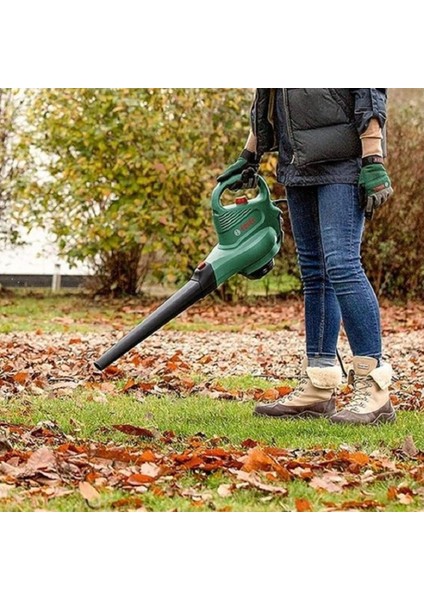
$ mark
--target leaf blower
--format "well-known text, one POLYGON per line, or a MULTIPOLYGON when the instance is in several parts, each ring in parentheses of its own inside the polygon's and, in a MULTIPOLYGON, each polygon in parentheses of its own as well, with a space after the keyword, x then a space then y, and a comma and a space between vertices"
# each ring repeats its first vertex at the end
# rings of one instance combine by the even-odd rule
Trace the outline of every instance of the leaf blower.
POLYGON ((199 300, 211 293, 235 274, 241 274, 250 279, 261 279, 274 267, 274 258, 279 252, 283 239, 281 211, 271 199, 270 191, 264 179, 258 175, 259 194, 253 200, 242 197, 236 198, 233 204, 223 206, 221 199, 225 190, 237 188, 238 183, 242 187, 241 176, 237 174, 217 186, 212 193, 211 204, 214 225, 218 236, 218 243, 206 259, 197 266, 191 279, 171 297, 97 360, 94 364, 98 369, 103 370, 126 353, 199 300))

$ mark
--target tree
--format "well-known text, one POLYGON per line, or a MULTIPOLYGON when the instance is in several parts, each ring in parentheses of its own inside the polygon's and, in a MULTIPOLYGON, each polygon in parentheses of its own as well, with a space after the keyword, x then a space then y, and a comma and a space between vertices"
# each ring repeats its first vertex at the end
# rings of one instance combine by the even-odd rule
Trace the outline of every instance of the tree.
POLYGON ((5 240, 14 241, 17 233, 14 229, 10 220, 10 212, 13 193, 13 180, 16 175, 17 167, 13 151, 15 128, 20 106, 16 91, 9 88, 0 88, 0 240, 4 242, 5 240))
POLYGON ((28 108, 26 127, 21 133, 20 156, 25 172, 16 183, 17 202, 15 210, 27 227, 44 226, 57 236, 61 255, 71 264, 78 260, 88 260, 99 277, 104 290, 134 293, 149 272, 159 281, 184 279, 211 247, 212 235, 208 197, 215 183, 215 175, 240 152, 248 130, 248 114, 251 98, 250 90, 144 88, 140 89, 93 89, 53 89, 27 90, 28 108))

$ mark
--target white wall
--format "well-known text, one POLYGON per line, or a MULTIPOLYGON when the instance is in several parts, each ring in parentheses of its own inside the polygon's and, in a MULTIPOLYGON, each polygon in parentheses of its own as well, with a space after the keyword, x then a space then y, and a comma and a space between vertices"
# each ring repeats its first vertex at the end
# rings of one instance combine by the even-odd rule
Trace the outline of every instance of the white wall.
POLYGON ((0 250, 0 274, 52 274, 56 263, 61 264, 61 274, 67 274, 84 275, 89 273, 89 268, 85 265, 81 264, 78 268, 70 269, 65 261, 58 259, 55 244, 50 240, 45 232, 41 230, 34 230, 29 234, 25 234, 24 238, 27 243, 25 246, 0 250))

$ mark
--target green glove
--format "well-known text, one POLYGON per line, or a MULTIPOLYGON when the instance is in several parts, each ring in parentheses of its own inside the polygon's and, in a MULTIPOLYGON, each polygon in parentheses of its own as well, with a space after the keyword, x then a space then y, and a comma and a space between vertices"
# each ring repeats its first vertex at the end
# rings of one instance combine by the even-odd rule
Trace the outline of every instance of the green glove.
POLYGON ((361 206, 365 211, 365 216, 368 220, 372 219, 374 211, 387 201, 393 193, 390 179, 384 166, 382 157, 378 156, 371 156, 363 159, 359 180, 359 185, 361 206))
MULTIPOLYGON (((242 183, 241 188, 251 188, 256 187, 257 179, 258 162, 257 162, 255 153, 245 149, 241 154, 237 161, 228 167, 221 175, 217 177, 217 181, 222 184, 233 176, 238 174, 242 174, 242 183)), ((234 191, 235 190, 240 189, 240 184, 233 184, 229 189, 234 191)))

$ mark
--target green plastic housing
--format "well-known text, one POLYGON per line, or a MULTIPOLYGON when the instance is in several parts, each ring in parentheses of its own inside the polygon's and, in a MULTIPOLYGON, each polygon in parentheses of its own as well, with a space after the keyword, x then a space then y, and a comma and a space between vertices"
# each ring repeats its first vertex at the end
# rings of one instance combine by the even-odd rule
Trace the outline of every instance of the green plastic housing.
POLYGON ((271 262, 279 252, 283 239, 283 234, 281 228, 281 212, 272 202, 270 192, 265 180, 259 176, 258 181, 259 192, 258 196, 243 203, 236 203, 224 206, 220 199, 227 188, 240 181, 240 176, 236 175, 227 181, 217 186, 212 193, 211 203, 214 224, 219 242, 204 261, 212 266, 216 279, 217 287, 235 274, 241 274, 248 277, 259 271, 271 262))

